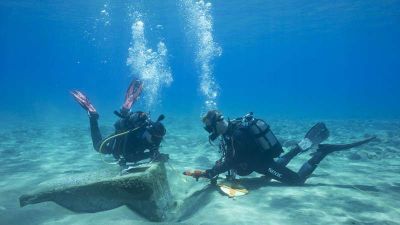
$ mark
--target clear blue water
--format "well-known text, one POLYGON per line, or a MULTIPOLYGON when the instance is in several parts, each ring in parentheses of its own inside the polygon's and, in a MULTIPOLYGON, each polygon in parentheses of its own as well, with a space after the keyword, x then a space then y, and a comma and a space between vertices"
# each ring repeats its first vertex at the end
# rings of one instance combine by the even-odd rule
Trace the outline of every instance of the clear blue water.
MULTIPOLYGON (((122 105, 125 90, 132 79, 137 77, 144 81, 144 91, 133 110, 151 111, 153 119, 160 113, 165 113, 167 134, 161 150, 171 156, 170 164, 176 169, 167 168, 169 185, 177 201, 188 200, 192 190, 203 189, 207 182, 183 182, 180 173, 187 169, 209 169, 219 157, 218 151, 207 143, 207 134, 202 130, 199 116, 207 109, 218 108, 228 117, 238 117, 252 110, 259 117, 268 120, 282 144, 286 147, 301 139, 312 124, 322 119, 332 131, 328 143, 348 143, 376 134, 379 140, 355 151, 343 152, 327 157, 305 187, 290 187, 275 185, 256 185, 246 197, 233 200, 214 192, 205 194, 185 221, 189 224, 263 224, 259 221, 269 221, 273 224, 398 224, 399 210, 395 204, 399 201, 400 85, 400 1, 390 0, 331 1, 209 0, 101 0, 97 1, 25 0, 0 0, 0 150, 0 224, 77 225, 96 223, 139 224, 147 221, 124 207, 94 214, 79 214, 68 211, 53 203, 46 203, 20 208, 17 199, 34 188, 59 180, 69 182, 90 172, 109 173, 119 169, 116 165, 106 165, 92 148, 86 115, 69 94, 70 90, 78 89, 86 93, 101 115, 100 128, 104 135, 111 133, 115 117, 112 112, 122 105), (232 211, 244 213, 239 217, 232 217, 232 211)), ((291 166, 296 171, 309 156, 302 153, 291 166)))
MULTIPOLYGON (((390 118, 400 116, 399 98, 400 44, 400 3, 396 1, 267 1, 214 1, 207 11, 213 24, 211 34, 216 45, 223 53, 218 56, 212 56, 209 65, 213 70, 212 74, 219 88, 216 100, 221 110, 238 114, 250 111, 261 112, 270 116, 289 117, 390 118)), ((205 98, 200 89, 200 75, 196 35, 201 35, 202 29, 190 30, 189 25, 200 21, 185 13, 184 1, 39 1, 17 1, 3 0, 0 4, 0 42, 1 104, 0 113, 10 116, 28 115, 54 117, 67 112, 80 113, 68 94, 70 89, 79 89, 85 91, 104 115, 119 107, 125 89, 131 77, 137 75, 126 65, 132 34, 131 25, 138 17, 128 15, 133 13, 140 14, 140 19, 143 23, 147 48, 156 49, 158 41, 163 41, 168 51, 164 66, 169 67, 173 81, 169 87, 161 87, 157 103, 151 106, 143 105, 146 110, 157 110, 182 115, 188 114, 199 115, 204 108, 205 98)), ((209 46, 209 41, 201 47, 209 46)))

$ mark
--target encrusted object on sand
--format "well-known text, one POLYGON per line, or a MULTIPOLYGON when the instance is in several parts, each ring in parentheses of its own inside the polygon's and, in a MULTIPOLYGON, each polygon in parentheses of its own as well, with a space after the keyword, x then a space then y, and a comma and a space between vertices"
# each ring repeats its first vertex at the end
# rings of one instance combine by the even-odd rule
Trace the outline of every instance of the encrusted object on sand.
POLYGON ((102 179, 98 181, 84 182, 72 185, 62 185, 44 190, 36 191, 32 193, 23 195, 19 198, 21 207, 31 204, 34 204, 48 201, 52 201, 74 212, 88 212, 90 213, 109 210, 125 205, 139 214, 152 221, 162 221, 166 219, 168 209, 171 199, 171 195, 166 173, 164 162, 157 162, 148 167, 143 168, 134 173, 107 179, 102 179))

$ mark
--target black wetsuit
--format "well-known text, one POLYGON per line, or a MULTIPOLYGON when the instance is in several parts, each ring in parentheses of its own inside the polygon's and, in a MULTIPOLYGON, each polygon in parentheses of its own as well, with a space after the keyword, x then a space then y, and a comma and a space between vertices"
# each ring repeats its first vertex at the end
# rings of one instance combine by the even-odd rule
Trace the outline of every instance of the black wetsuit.
POLYGON ((301 150, 298 146, 296 147, 286 154, 275 159, 267 152, 262 152, 249 132, 244 129, 237 129, 234 125, 230 124, 227 131, 222 137, 225 147, 225 155, 222 159, 218 161, 212 169, 206 171, 206 176, 211 178, 219 174, 234 169, 238 175, 243 176, 248 175, 253 172, 263 174, 271 178, 279 181, 283 183, 295 185, 303 184, 309 176, 314 171, 318 164, 328 153, 320 152, 316 152, 313 157, 304 164, 297 173, 287 168, 286 166, 301 150))
MULTIPOLYGON (((147 142, 143 135, 146 130, 145 126, 138 129, 125 135, 115 138, 106 143, 101 150, 101 153, 106 154, 111 154, 117 159, 124 158, 126 162, 136 162, 144 159, 153 157, 159 153, 159 145, 154 145, 147 142)), ((93 146, 96 151, 100 151, 100 146, 103 141, 103 139, 99 129, 98 122, 98 115, 93 115, 89 117, 90 121, 91 136, 92 138, 93 146)), ((116 130, 113 135, 121 132, 117 125, 121 120, 115 124, 116 130)))

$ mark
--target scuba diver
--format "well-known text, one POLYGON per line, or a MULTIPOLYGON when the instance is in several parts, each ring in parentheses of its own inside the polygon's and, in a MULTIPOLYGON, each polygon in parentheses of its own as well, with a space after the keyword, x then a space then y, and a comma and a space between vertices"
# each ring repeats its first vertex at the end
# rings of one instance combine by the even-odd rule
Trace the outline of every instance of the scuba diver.
POLYGON ((122 168, 127 168, 126 163, 131 162, 135 163, 145 159, 156 160, 160 160, 164 157, 169 157, 159 152, 160 144, 167 131, 161 122, 165 117, 161 114, 155 122, 151 121, 149 114, 141 111, 131 112, 132 107, 142 91, 143 85, 141 81, 137 80, 133 80, 130 84, 127 90, 124 103, 119 112, 114 110, 114 114, 120 118, 114 123, 115 132, 103 140, 98 123, 99 115, 94 107, 83 93, 77 90, 71 91, 71 94, 78 103, 87 111, 89 118, 92 142, 95 150, 103 154, 112 154, 122 168))
POLYGON ((222 153, 221 159, 217 161, 214 167, 205 171, 197 170, 190 172, 184 172, 184 175, 192 176, 197 180, 201 177, 210 179, 212 180, 220 174, 228 171, 228 177, 234 178, 235 174, 242 176, 246 176, 253 172, 256 172, 264 175, 268 178, 290 185, 303 185, 317 167, 320 162, 328 155, 333 152, 345 150, 362 145, 371 141, 374 137, 361 141, 350 144, 333 145, 329 144, 320 144, 329 137, 329 132, 324 123, 318 123, 311 128, 300 142, 286 154, 282 155, 283 150, 281 145, 267 123, 260 119, 255 118, 252 113, 233 120, 225 120, 222 114, 218 110, 207 111, 202 120, 205 126, 204 128, 209 134, 209 141, 212 142, 221 136, 219 148, 222 153), (286 167, 289 162, 297 155, 307 151, 313 147, 317 148, 310 159, 301 167, 297 173, 286 167))

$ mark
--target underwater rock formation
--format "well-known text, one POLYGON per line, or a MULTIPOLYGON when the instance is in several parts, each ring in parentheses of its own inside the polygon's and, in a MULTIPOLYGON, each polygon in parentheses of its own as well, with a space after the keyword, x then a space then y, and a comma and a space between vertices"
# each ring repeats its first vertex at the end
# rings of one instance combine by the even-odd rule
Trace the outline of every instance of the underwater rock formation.
POLYGON ((126 175, 97 181, 71 185, 63 185, 45 190, 36 191, 30 194, 20 196, 20 206, 23 207, 30 204, 34 204, 48 201, 52 201, 74 212, 88 212, 90 213, 109 210, 125 205, 129 208, 148 219, 152 221, 162 221, 166 219, 166 215, 171 199, 171 194, 167 179, 166 170, 163 162, 155 163, 148 167, 138 168, 136 172, 126 175))

